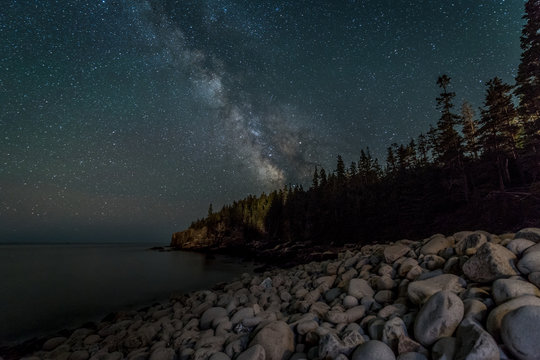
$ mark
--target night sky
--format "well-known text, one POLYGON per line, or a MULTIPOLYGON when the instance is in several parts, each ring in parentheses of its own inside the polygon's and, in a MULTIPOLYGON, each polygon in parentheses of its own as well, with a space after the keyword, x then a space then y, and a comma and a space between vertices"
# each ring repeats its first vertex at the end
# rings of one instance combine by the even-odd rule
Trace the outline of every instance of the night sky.
POLYGON ((347 0, 331 1, 206 0, 156 1, 122 0, 7 0, 0 11, 0 241, 153 241, 166 244, 172 232, 182 230, 194 219, 205 216, 210 202, 216 209, 236 199, 300 182, 308 187, 315 164, 334 170, 337 153, 348 163, 359 158, 360 149, 367 147, 384 162, 385 148, 392 142, 407 142, 436 123, 437 76, 446 72, 452 79, 457 108, 465 98, 476 108, 482 105, 486 82, 495 75, 513 83, 520 55, 519 41, 524 0, 413 0, 347 0))

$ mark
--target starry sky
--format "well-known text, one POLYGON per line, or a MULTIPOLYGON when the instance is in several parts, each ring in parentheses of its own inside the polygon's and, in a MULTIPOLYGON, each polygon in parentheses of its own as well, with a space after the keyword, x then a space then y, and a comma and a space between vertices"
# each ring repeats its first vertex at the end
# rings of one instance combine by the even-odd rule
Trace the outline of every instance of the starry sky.
POLYGON ((210 202, 215 209, 249 194, 268 192, 289 183, 309 184, 315 164, 333 170, 338 153, 348 162, 359 159, 360 149, 368 147, 383 161, 385 149, 391 142, 407 142, 439 119, 434 104, 438 91, 435 78, 444 72, 451 77, 458 107, 465 98, 476 108, 482 105, 486 82, 495 75, 513 83, 520 55, 519 41, 524 0, 340 0, 336 1, 220 0, 6 0, 0 13, 0 242, 25 241, 146 241, 168 243, 171 233, 187 227, 193 219, 205 216, 210 202))

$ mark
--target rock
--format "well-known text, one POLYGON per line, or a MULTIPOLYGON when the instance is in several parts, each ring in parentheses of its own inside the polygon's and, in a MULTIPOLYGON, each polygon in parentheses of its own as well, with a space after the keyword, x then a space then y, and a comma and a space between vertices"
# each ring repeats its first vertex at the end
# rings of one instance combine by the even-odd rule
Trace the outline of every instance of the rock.
POLYGON ((521 256, 523 252, 534 245, 535 245, 535 242, 525 239, 521 238, 523 239, 515 239, 510 242, 506 245, 506 248, 513 252, 516 256, 521 256))
POLYGON ((503 318, 501 328, 501 336, 504 343, 508 349, 516 358, 521 360, 536 359, 540 359, 540 306, 523 306, 510 312, 503 318))
POLYGON ((530 240, 536 243, 540 243, 540 229, 538 228, 524 228, 516 233, 514 237, 515 239, 519 239, 520 238, 530 240))
POLYGON ((233 315, 230 320, 233 325, 235 325, 243 321, 244 319, 253 317, 255 315, 252 307, 246 307, 245 308, 241 308, 235 313, 233 315))
POLYGON ((463 318, 464 312, 464 305, 460 298, 453 292, 447 290, 440 291, 431 296, 422 307, 417 315, 414 326, 415 339, 425 346, 429 346, 442 337, 451 336, 463 318))
POLYGON ((517 265, 518 268, 521 273, 526 275, 533 272, 540 272, 540 251, 532 252, 526 253, 519 261, 517 265))
POLYGON ((340 288, 333 288, 329 290, 324 294, 324 296, 325 300, 330 303, 331 302, 340 296, 342 291, 341 290, 340 288))
POLYGON ((409 337, 407 336, 403 336, 403 335, 399 337, 398 342, 397 352, 400 354, 411 352, 418 352, 423 354, 427 354, 427 350, 420 344, 409 337))
POLYGON ((432 255, 426 255, 424 258, 424 264, 427 269, 432 270, 438 269, 442 267, 445 263, 445 259, 444 258, 437 255, 430 254, 432 255))
POLYGON ((453 274, 444 274, 425 280, 420 280, 409 283, 407 290, 408 297, 414 304, 421 304, 425 301, 432 295, 441 290, 448 290, 456 293, 460 293, 463 291, 466 284, 465 280, 453 274))
POLYGON ((407 246, 402 244, 394 244, 396 245, 387 246, 384 250, 383 254, 385 258, 386 263, 390 264, 397 260, 399 258, 407 254, 410 250, 411 249, 407 246))
POLYGON ((431 254, 436 255, 441 251, 453 245, 453 238, 449 237, 445 237, 442 235, 436 235, 429 240, 426 244, 421 247, 420 254, 427 255, 431 254))
POLYGON ((494 299, 496 304, 498 305, 508 300, 524 295, 529 295, 540 296, 540 290, 534 285, 527 281, 520 280, 516 279, 499 279, 494 281, 492 287, 492 295, 494 299))
POLYGON ((477 299, 469 298, 464 300, 463 299, 464 307, 464 319, 469 318, 475 320, 480 323, 483 323, 487 314, 488 307, 481 301, 477 299))
POLYGON ((356 348, 352 355, 351 360, 367 360, 371 359, 384 360, 395 360, 396 358, 392 351, 387 345, 380 341, 376 340, 371 340, 362 344, 356 348))
POLYGON ((358 299, 352 296, 348 295, 343 299, 343 306, 347 308, 351 308, 357 306, 358 304, 358 299))
POLYGON ((50 351, 55 349, 56 348, 60 345, 64 343, 67 339, 66 337, 55 337, 48 340, 43 344, 42 349, 42 350, 46 351, 50 351))
POLYGON ((420 353, 414 352, 407 352, 409 353, 404 353, 399 355, 397 359, 398 360, 428 360, 426 356, 420 353))
POLYGON ((348 287, 348 295, 354 296, 355 298, 360 299, 364 297, 373 297, 374 291, 370 286, 367 281, 363 279, 356 278, 350 280, 348 287))
POLYGON ((230 357, 226 354, 222 352, 216 352, 210 356, 209 360, 230 360, 230 357))
POLYGON ((412 258, 407 258, 399 265, 398 274, 401 277, 405 277, 410 270, 419 265, 416 259, 412 258))
POLYGON ((78 350, 71 353, 71 354, 68 360, 87 360, 90 356, 87 350, 78 350))
POLYGON ((528 275, 528 279, 530 283, 531 283, 539 288, 540 288, 540 272, 533 272, 528 275))
POLYGON ((452 337, 443 337, 438 340, 433 346, 431 352, 433 360, 454 360, 454 355, 456 351, 456 338, 452 337))
POLYGON ((156 348, 152 353, 149 359, 150 360, 174 360, 176 357, 175 350, 171 348, 156 348))
POLYGON ((226 309, 222 307, 212 307, 205 311, 202 315, 200 321, 199 326, 201 330, 205 330, 211 328, 213 321, 220 318, 226 317, 228 313, 226 309))
POLYGON ((395 317, 385 322, 382 333, 382 337, 381 340, 391 348, 395 353, 397 350, 400 337, 404 337, 408 336, 406 326, 401 318, 395 317))
POLYGON ((500 330, 503 319, 505 315, 514 310, 523 306, 540 306, 540 298, 535 296, 529 295, 525 295, 509 300, 499 305, 490 312, 487 319, 486 326, 487 331, 497 340, 500 339, 500 330))
POLYGON ((273 360, 286 360, 291 356, 294 351, 294 334, 288 325, 283 321, 273 321, 258 331, 249 345, 250 347, 259 344, 265 349, 266 359, 273 360))
POLYGON ((319 326, 318 322, 314 320, 306 320, 308 321, 303 321, 297 324, 296 330, 300 335, 304 335, 308 333, 308 332, 315 331, 319 326))
POLYGON ((337 358, 340 354, 344 354, 349 355, 350 353, 355 347, 364 342, 363 337, 357 332, 351 332, 347 339, 347 344, 343 341, 335 334, 329 333, 321 337, 318 347, 318 355, 320 359, 333 359, 337 358))
POLYGON ((475 321, 464 321, 459 327, 456 333, 456 352, 454 358, 456 360, 499 360, 500 356, 497 344, 491 335, 487 332, 475 321))
POLYGON ((457 255, 474 255, 481 246, 488 241, 486 235, 479 232, 475 232, 465 237, 456 244, 455 248, 457 255))
POLYGON ((257 344, 255 345, 250 347, 246 350, 237 356, 235 360, 264 360, 266 359, 266 355, 265 350, 261 345, 257 344))
POLYGON ((514 261, 516 257, 511 251, 500 245, 487 242, 482 245, 478 250, 475 255, 470 258, 463 266, 463 273, 470 279, 477 282, 490 282, 502 277, 507 277, 515 275, 519 275, 514 266, 514 261))
POLYGON ((530 247, 523 251, 523 255, 528 253, 535 252, 539 252, 540 250, 540 243, 536 243, 536 244, 530 247))
POLYGON ((380 304, 386 304, 391 302, 394 298, 394 294, 392 290, 381 290, 376 293, 374 297, 375 301, 376 301, 380 304))
POLYGON ((345 311, 347 323, 348 322, 349 323, 355 322, 361 319, 365 314, 366 310, 364 306, 360 305, 349 309, 345 311))

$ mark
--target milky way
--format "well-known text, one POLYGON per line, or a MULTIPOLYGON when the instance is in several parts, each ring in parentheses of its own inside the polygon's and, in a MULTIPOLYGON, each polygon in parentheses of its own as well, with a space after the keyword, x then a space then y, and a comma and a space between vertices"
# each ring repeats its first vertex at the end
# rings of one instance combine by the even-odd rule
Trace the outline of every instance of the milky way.
POLYGON ((188 1, 12 1, 3 6, 0 22, 0 241, 78 240, 119 241, 144 240, 166 242, 170 233, 205 215, 209 202, 216 208, 243 196, 270 191, 291 183, 307 185, 316 164, 332 170, 338 153, 349 162, 357 160, 361 149, 367 147, 382 160, 386 148, 392 142, 407 142, 437 121, 435 78, 443 72, 451 75, 458 104, 466 99, 476 107, 481 106, 486 81, 495 76, 512 83, 520 56, 519 40, 524 2, 516 0, 475 2, 465 1, 238 1, 224 0, 188 1))

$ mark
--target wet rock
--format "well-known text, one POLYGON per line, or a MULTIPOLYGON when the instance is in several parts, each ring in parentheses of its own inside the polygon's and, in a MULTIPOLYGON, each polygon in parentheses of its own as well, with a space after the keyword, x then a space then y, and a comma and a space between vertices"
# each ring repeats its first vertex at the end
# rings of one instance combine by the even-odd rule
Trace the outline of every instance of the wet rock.
POLYGON ((424 346, 429 346, 442 337, 451 336, 463 318, 464 312, 464 305, 460 298, 452 292, 447 290, 438 292, 430 297, 420 310, 415 320, 414 329, 415 338, 424 346))

